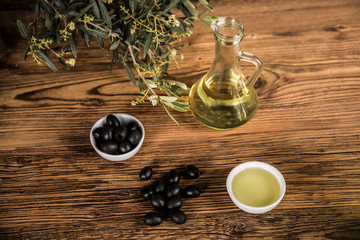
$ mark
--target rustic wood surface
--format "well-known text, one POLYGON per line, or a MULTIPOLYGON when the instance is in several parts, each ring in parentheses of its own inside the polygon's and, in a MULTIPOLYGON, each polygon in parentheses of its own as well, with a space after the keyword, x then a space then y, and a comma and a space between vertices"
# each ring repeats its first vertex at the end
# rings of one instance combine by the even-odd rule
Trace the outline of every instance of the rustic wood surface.
MULTIPOLYGON (((260 57, 266 66, 263 75, 256 85, 259 95, 259 108, 254 118, 242 127, 231 131, 214 131, 198 123, 190 113, 173 113, 181 125, 177 127, 160 107, 153 107, 148 103, 133 107, 130 103, 137 95, 137 89, 129 82, 124 70, 119 66, 109 75, 109 55, 95 44, 86 49, 80 41, 77 64, 71 71, 65 72, 58 83, 55 74, 45 67, 38 68, 31 59, 15 67, 18 57, 26 46, 16 28, 16 18, 28 23, 33 19, 33 12, 27 7, 31 1, 3 1, 0 12, 1 35, 0 100, 0 239, 262 239, 360 239, 360 0, 305 0, 301 1, 273 0, 242 1, 232 0, 213 1, 214 16, 231 16, 240 19, 246 28, 242 48, 260 57), (143 224, 143 215, 152 210, 149 203, 141 199, 138 189, 147 184, 138 179, 139 169, 150 164, 155 172, 153 179, 162 178, 170 169, 183 167, 188 164, 195 164, 202 170, 200 179, 180 182, 182 186, 193 183, 199 184, 204 190, 200 198, 185 200, 182 208, 189 218, 184 225, 176 225, 168 218, 160 226, 150 227, 143 224), (284 175, 287 185, 286 195, 278 207, 266 214, 252 215, 239 210, 231 201, 226 191, 225 180, 230 170, 238 164, 247 161, 264 161, 277 167, 284 175), (144 144, 138 154, 129 160, 119 163, 110 162, 101 158, 92 148, 89 141, 89 129, 97 119, 111 113, 126 113, 136 116, 144 125, 146 133, 144 144)), ((211 30, 198 22, 194 34, 186 41, 182 52, 185 57, 180 70, 173 66, 170 71, 172 77, 190 85, 206 73, 213 60, 214 42, 211 30)))

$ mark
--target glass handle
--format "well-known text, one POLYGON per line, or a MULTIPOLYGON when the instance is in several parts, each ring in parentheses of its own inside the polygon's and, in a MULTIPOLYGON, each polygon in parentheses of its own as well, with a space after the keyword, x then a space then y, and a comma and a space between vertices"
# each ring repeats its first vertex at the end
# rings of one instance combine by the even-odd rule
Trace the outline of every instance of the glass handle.
POLYGON ((263 64, 260 59, 253 54, 241 51, 239 53, 239 60, 241 60, 252 63, 255 65, 255 70, 252 74, 248 79, 246 83, 247 87, 248 88, 252 88, 255 83, 260 76, 263 70, 263 64))

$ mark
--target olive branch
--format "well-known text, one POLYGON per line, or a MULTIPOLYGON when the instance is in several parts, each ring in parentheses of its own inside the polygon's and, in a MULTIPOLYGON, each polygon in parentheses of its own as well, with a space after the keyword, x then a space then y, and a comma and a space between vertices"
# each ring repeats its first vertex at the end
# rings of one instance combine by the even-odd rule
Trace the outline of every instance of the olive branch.
POLYGON ((18 60, 25 59, 30 55, 38 65, 45 65, 55 72, 60 77, 63 71, 68 69, 76 64, 77 52, 77 46, 75 40, 75 34, 80 34, 86 46, 90 46, 91 39, 95 38, 100 48, 105 49, 104 39, 108 41, 108 47, 112 52, 112 58, 110 64, 110 72, 114 64, 122 64, 131 82, 139 88, 140 96, 133 100, 130 104, 135 105, 148 101, 155 105, 161 105, 170 117, 178 124, 176 120, 171 114, 168 108, 183 112, 187 111, 188 104, 183 101, 181 92, 190 90, 184 83, 169 79, 168 68, 170 63, 174 63, 178 66, 178 60, 182 60, 183 56, 178 53, 181 47, 181 41, 192 34, 193 23, 197 18, 208 25, 212 17, 203 17, 205 13, 213 10, 207 0, 198 0, 207 9, 198 14, 198 8, 189 0, 53 0, 37 0, 35 4, 35 14, 34 21, 27 26, 20 20, 16 20, 21 35, 29 44, 18 60), (62 67, 61 71, 52 59, 57 59, 62 67))

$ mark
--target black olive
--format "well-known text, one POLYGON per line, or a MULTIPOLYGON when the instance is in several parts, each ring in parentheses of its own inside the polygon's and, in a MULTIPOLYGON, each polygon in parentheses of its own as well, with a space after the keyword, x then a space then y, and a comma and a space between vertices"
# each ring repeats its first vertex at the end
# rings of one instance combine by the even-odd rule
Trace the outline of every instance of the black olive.
POLYGON ((167 202, 166 203, 167 209, 171 210, 176 209, 178 209, 182 207, 182 201, 180 197, 178 196, 174 196, 170 198, 169 198, 167 202))
POLYGON ((120 154, 128 152, 131 150, 132 150, 133 147, 129 141, 125 140, 126 141, 123 141, 119 143, 119 147, 118 150, 120 154))
POLYGON ((134 121, 131 122, 126 125, 128 126, 126 126, 129 131, 130 131, 134 130, 138 128, 138 123, 134 121))
POLYGON ((172 211, 171 210, 170 216, 174 223, 175 222, 177 224, 182 224, 186 222, 186 216, 184 212, 179 209, 176 210, 172 211))
POLYGON ((115 129, 111 126, 105 125, 102 130, 102 139, 105 140, 111 140, 113 135, 113 129, 115 129))
POLYGON ((128 139, 132 145, 136 146, 139 142, 141 140, 141 136, 140 132, 136 129, 135 130, 129 131, 128 135, 128 139))
POLYGON ((101 145, 103 141, 102 140, 101 138, 100 138, 96 140, 96 145, 98 149, 101 149, 101 145))
POLYGON ((185 169, 185 177, 189 179, 195 179, 199 177, 200 176, 200 172, 198 168, 194 165, 187 165, 185 169))
POLYGON ((162 219, 160 215, 161 214, 159 214, 155 212, 149 212, 151 213, 147 213, 144 218, 144 222, 145 224, 150 226, 154 226, 158 225, 162 223, 162 219))
POLYGON ((142 169, 141 170, 139 174, 140 180, 144 180, 146 181, 150 179, 152 175, 152 168, 149 166, 147 166, 142 169))
POLYGON ((106 153, 111 154, 115 154, 117 152, 118 148, 118 143, 114 140, 106 140, 101 143, 100 150, 106 153))
POLYGON ((127 136, 128 132, 127 128, 124 126, 119 126, 115 128, 113 134, 116 140, 121 141, 125 140, 127 136))
POLYGON ((165 206, 165 199, 162 195, 158 193, 154 193, 151 198, 150 201, 151 204, 154 208, 159 209, 163 209, 165 206))
POLYGON ((148 199, 153 195, 154 191, 152 187, 150 186, 144 186, 140 191, 141 196, 145 199, 148 199))
POLYGON ((165 192, 166 196, 169 198, 179 194, 180 193, 180 189, 177 183, 172 183, 168 185, 165 192))
POLYGON ((200 188, 198 186, 194 185, 190 185, 190 186, 185 187, 184 192, 183 190, 185 197, 187 197, 194 198, 199 196, 201 192, 200 188))
POLYGON ((102 131, 102 127, 100 127, 96 128, 93 132, 93 136, 95 140, 101 139, 102 131))
POLYGON ((153 184, 154 191, 157 193, 161 193, 164 192, 165 188, 165 183, 161 180, 156 180, 153 184))
POLYGON ((120 122, 118 118, 116 116, 112 115, 108 115, 106 118, 106 124, 108 124, 110 126, 116 127, 120 126, 120 122))
POLYGON ((180 180, 180 172, 178 170, 174 169, 170 171, 169 174, 168 179, 169 183, 176 183, 178 184, 180 180))

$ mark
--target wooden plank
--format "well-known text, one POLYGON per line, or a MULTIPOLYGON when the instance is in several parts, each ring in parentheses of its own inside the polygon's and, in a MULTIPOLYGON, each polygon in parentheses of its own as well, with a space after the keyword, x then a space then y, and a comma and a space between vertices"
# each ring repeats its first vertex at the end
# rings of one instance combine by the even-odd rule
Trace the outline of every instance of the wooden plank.
MULTIPOLYGON (((0 15, 2 30, 0 61, 0 239, 243 239, 360 239, 360 233, 360 49, 360 2, 355 0, 343 1, 338 0, 302 1, 272 0, 244 1, 224 0, 213 2, 215 16, 232 16, 241 20, 246 28, 242 48, 260 57, 265 65, 264 73, 256 85, 259 96, 259 108, 255 116, 249 123, 235 130, 222 132, 211 130, 198 123, 190 113, 173 113, 181 125, 177 127, 161 108, 147 103, 133 107, 130 103, 138 94, 137 87, 133 86, 121 66, 116 66, 110 76, 108 71, 110 59, 107 50, 99 50, 95 41, 89 49, 78 42, 78 58, 75 67, 64 74, 58 83, 55 74, 45 67, 38 68, 31 59, 14 66, 25 45, 16 29, 16 18, 29 23, 33 16, 26 6, 33 1, 19 3, 4 1, 0 15), (233 204, 227 194, 225 184, 227 174, 235 165, 247 161, 262 161, 272 164, 282 172, 287 182, 287 192, 281 204, 271 212, 261 215, 252 215, 241 211, 233 204), (152 211, 151 205, 140 197, 140 188, 165 175, 173 168, 182 168, 188 164, 196 164, 203 173, 198 180, 181 180, 181 186, 198 183, 203 192, 198 199, 185 199, 182 209, 189 217, 185 225, 175 225, 168 217, 160 226, 150 227, 143 224, 142 219, 146 212, 152 211), (95 153, 89 142, 89 132, 93 123, 102 116, 120 112, 134 115, 144 124, 146 135, 145 142, 137 155, 125 162, 115 163, 104 160, 95 153), (153 179, 148 182, 138 180, 139 169, 150 164, 155 170, 153 179)), ((214 42, 212 30, 197 21, 193 36, 186 40, 181 52, 185 58, 178 69, 172 65, 169 71, 174 80, 183 81, 190 86, 207 72, 213 60, 214 42)))

